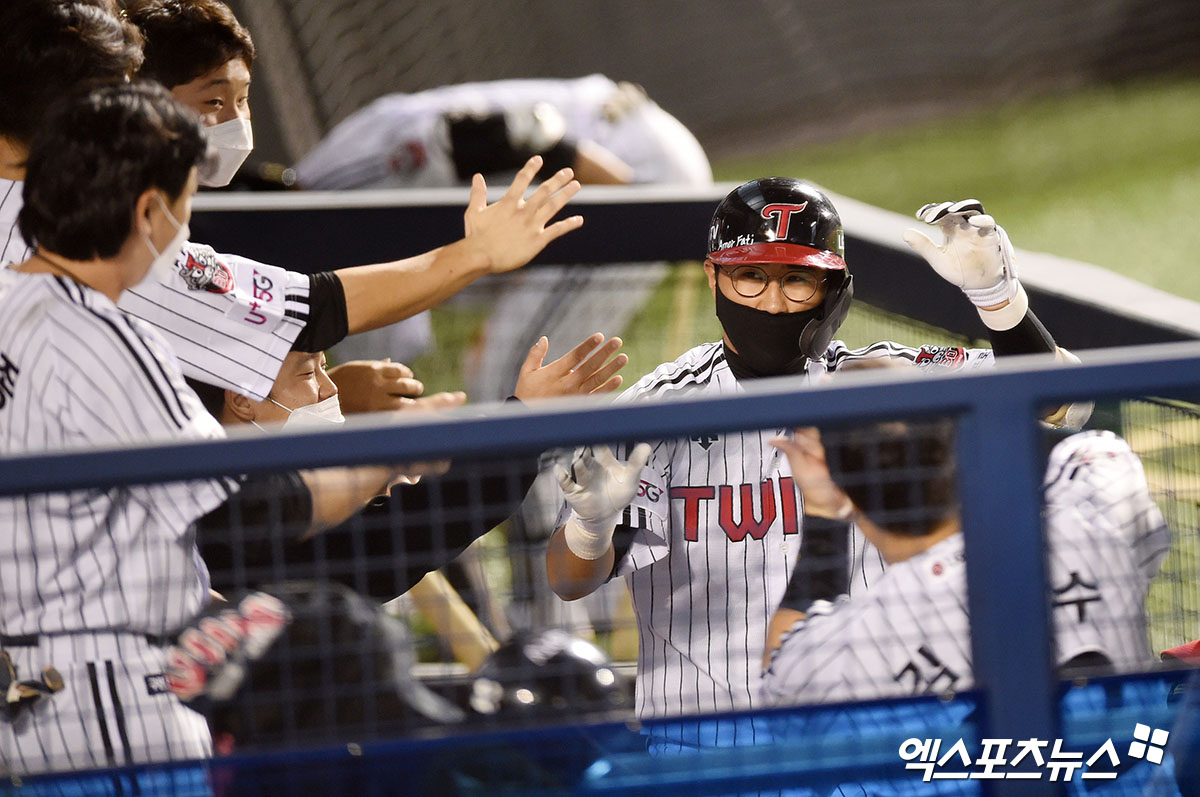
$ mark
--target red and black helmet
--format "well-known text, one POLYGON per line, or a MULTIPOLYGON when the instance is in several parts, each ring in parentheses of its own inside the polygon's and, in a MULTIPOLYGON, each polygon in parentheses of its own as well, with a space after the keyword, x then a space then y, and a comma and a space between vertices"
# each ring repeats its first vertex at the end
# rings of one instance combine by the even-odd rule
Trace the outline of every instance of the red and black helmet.
POLYGON ((770 177, 747 182, 728 194, 716 209, 709 232, 708 256, 713 262, 729 266, 753 263, 778 263, 807 266, 828 270, 845 270, 843 230, 839 215, 829 199, 811 184, 792 178, 770 177))
POLYGON ((744 183, 728 194, 717 207, 709 229, 708 260, 727 267, 750 264, 778 263, 816 268, 826 272, 826 294, 816 318, 806 326, 800 340, 801 351, 812 360, 821 356, 848 313, 853 293, 852 279, 844 258, 844 233, 839 214, 827 196, 813 185, 795 178, 769 177, 744 183))

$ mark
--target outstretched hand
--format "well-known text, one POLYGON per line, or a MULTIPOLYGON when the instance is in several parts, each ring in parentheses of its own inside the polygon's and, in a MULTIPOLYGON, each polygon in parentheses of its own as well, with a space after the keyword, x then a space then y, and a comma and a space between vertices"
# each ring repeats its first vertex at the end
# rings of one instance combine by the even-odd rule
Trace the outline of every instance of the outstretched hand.
POLYGON ((544 336, 534 344, 521 368, 514 394, 521 401, 562 396, 612 392, 622 384, 622 377, 616 373, 628 363, 628 358, 624 353, 613 357, 622 345, 621 339, 616 337, 605 340, 603 333, 595 333, 577 345, 565 355, 547 364, 543 364, 549 347, 549 340, 544 336))
POLYGON ((562 169, 544 182, 526 199, 524 195, 542 165, 542 157, 534 156, 522 168, 503 197, 493 204, 487 205, 487 186, 481 173, 473 175, 469 202, 464 219, 465 239, 486 257, 489 273, 502 273, 518 268, 528 262, 552 241, 582 225, 583 218, 577 215, 549 224, 551 220, 581 188, 570 168, 562 169))
POLYGON ((340 404, 344 414, 363 413, 401 409, 424 392, 424 384, 414 377, 412 370, 406 364, 385 360, 354 360, 343 363, 329 370, 328 375, 338 387, 340 404))
POLYGON ((784 453, 788 458, 792 471, 792 477, 802 496, 804 513, 816 517, 846 519, 853 511, 852 501, 833 481, 826 460, 825 451, 821 443, 818 431, 812 427, 795 429, 794 438, 780 437, 770 440, 770 444, 784 453))
POLYGON ((927 261, 942 278, 960 288, 977 307, 991 309, 1001 306, 1016 296, 1019 288, 1011 244, 1006 233, 984 209, 977 199, 927 204, 916 212, 917 218, 929 224, 939 224, 946 239, 940 247, 921 231, 910 228, 903 233, 903 240, 927 261))
POLYGON ((608 445, 583 446, 575 450, 568 467, 558 463, 555 467, 557 480, 567 502, 577 518, 585 524, 606 525, 610 532, 620 514, 636 495, 640 482, 640 474, 649 460, 652 450, 648 444, 642 443, 634 447, 626 463, 619 462, 608 445))

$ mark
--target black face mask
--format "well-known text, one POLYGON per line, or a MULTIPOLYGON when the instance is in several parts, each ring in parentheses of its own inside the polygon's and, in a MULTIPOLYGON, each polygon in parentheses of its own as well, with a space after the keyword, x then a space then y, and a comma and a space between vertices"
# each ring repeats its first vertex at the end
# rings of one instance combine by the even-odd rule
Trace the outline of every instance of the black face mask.
POLYGON ((735 376, 739 379, 796 374, 804 370, 806 358, 801 352, 799 343, 802 332, 809 322, 821 317, 821 306, 800 312, 773 314, 737 303, 726 297, 719 287, 716 291, 716 314, 736 352, 726 346, 726 357, 735 376))

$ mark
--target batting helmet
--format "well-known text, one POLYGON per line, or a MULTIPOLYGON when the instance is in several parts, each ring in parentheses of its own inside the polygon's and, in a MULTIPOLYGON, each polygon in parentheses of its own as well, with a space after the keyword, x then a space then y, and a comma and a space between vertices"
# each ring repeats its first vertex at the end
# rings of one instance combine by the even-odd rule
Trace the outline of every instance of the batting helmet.
POLYGON ((728 266, 768 263, 780 263, 821 269, 826 275, 826 291, 823 303, 800 335, 800 351, 810 359, 822 356, 847 314, 853 295, 852 277, 844 261, 844 233, 839 215, 829 198, 811 184, 792 178, 770 177, 747 182, 730 192, 716 208, 709 231, 708 259, 717 264, 728 266))
POLYGON ((481 666, 474 681, 470 698, 471 707, 480 714, 535 718, 569 710, 574 718, 581 711, 609 712, 632 706, 632 696, 627 680, 615 670, 607 656, 594 645, 560 630, 520 633, 497 649, 481 666))
POLYGON ((285 631, 257 660, 245 663, 245 684, 230 700, 212 705, 208 714, 214 738, 226 736, 240 748, 265 749, 283 744, 340 742, 384 737, 432 724, 451 724, 465 719, 462 711, 424 686, 411 672, 417 658, 407 626, 376 603, 339 584, 296 581, 264 586, 263 591, 281 600, 292 617, 285 631))

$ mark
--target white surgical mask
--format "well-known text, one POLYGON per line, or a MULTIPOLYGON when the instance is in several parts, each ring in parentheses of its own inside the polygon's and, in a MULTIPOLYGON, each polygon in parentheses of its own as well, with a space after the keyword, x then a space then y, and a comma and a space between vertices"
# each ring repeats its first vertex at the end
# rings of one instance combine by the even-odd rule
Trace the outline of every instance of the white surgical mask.
POLYGON ((345 419, 341 411, 338 395, 334 394, 325 400, 312 404, 299 407, 293 410, 273 399, 268 396, 268 400, 290 413, 283 425, 284 429, 292 429, 318 427, 334 424, 344 423, 345 419))
POLYGON ((236 118, 225 122, 204 128, 203 133, 209 145, 214 152, 212 161, 203 169, 199 179, 200 184, 209 187, 222 187, 228 185, 253 149, 252 125, 249 119, 236 118))
POLYGON ((178 223, 160 194, 155 194, 156 198, 167 217, 176 229, 176 234, 160 253, 156 250, 149 235, 144 233, 144 240, 154 259, 150 268, 141 282, 147 284, 168 282, 175 269, 175 264, 190 234, 189 224, 178 223))

